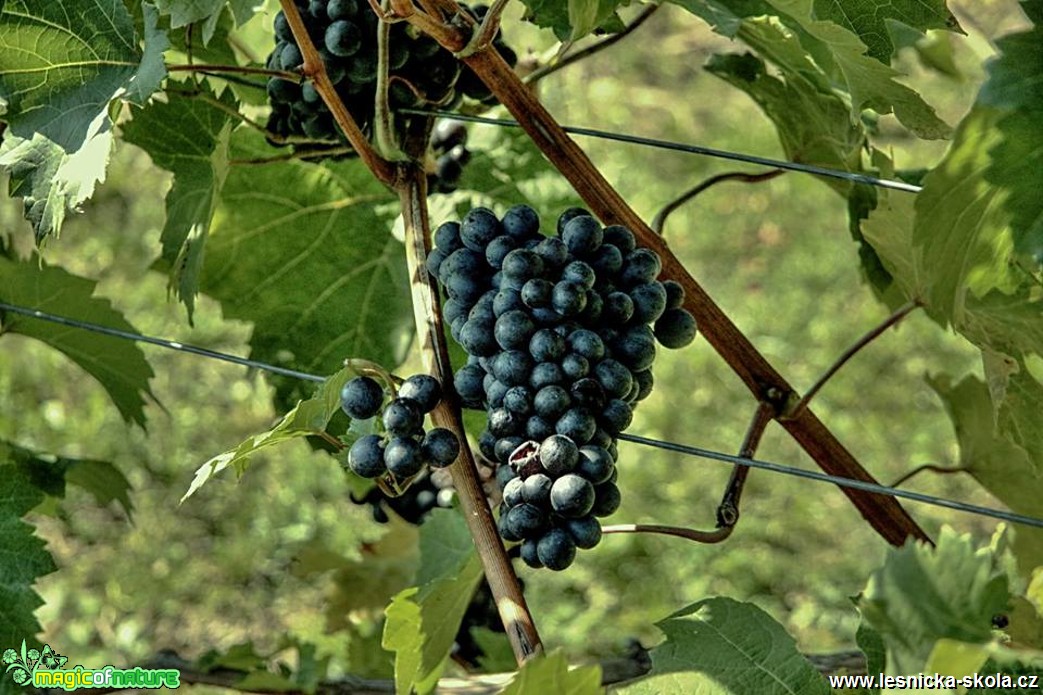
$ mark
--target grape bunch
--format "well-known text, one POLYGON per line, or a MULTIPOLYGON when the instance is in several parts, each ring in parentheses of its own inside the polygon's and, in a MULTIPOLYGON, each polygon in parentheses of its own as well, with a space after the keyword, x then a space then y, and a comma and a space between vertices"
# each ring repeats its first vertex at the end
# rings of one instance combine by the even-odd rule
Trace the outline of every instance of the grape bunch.
POLYGON ((674 281, 660 282, 661 261, 654 251, 638 247, 633 233, 618 225, 603 227, 582 208, 570 208, 558 218, 555 236, 542 236, 537 212, 521 204, 508 210, 502 219, 486 208, 471 209, 461 222, 446 222, 435 231, 435 247, 428 258, 428 270, 437 277, 446 294, 443 311, 452 335, 468 354, 468 361, 455 375, 455 387, 465 407, 487 411, 487 426, 477 442, 484 457, 498 464, 497 477, 503 491, 499 530, 506 541, 522 541, 521 556, 531 566, 562 570, 572 563, 577 548, 592 548, 600 541, 601 529, 596 517, 609 515, 619 506, 620 494, 616 484, 617 436, 631 424, 634 405, 650 394, 656 342, 671 349, 689 344, 697 334, 694 318, 683 308, 684 288, 674 281))
MULTIPOLYGON (((374 113, 378 64, 377 16, 365 0, 295 0, 307 29, 323 60, 330 79, 352 116, 364 132, 371 132, 374 113)), ((459 104, 463 96, 488 101, 491 95, 477 76, 435 41, 404 22, 391 24, 388 46, 388 99, 391 109, 432 105, 450 109, 459 104)), ((273 77, 267 83, 268 98, 272 108, 267 127, 269 131, 283 137, 300 136, 312 139, 337 141, 341 139, 331 114, 312 83, 273 77)), ((303 55, 281 10, 273 21, 276 45, 266 62, 269 69, 297 72, 303 63, 303 55)), ((513 66, 518 58, 498 34, 493 44, 513 66)), ((482 5, 467 9, 479 21, 488 10, 482 5)))
POLYGON ((454 433, 447 429, 437 427, 424 432, 424 416, 436 407, 442 396, 442 390, 437 378, 422 374, 412 376, 403 381, 394 397, 386 400, 384 389, 370 376, 361 376, 348 380, 341 392, 341 407, 348 416, 359 421, 380 415, 381 433, 367 434, 356 440, 349 449, 347 462, 351 471, 364 478, 378 478, 390 475, 397 480, 406 480, 420 474, 426 465, 432 468, 443 468, 451 464, 459 454, 460 444, 454 433))

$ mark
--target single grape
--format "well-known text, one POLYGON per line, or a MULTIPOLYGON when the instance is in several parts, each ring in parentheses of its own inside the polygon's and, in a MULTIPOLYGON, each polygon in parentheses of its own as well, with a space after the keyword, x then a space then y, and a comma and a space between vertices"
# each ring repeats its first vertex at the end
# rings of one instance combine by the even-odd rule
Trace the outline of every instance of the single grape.
POLYGON ((551 307, 562 316, 574 316, 582 312, 586 305, 586 291, 582 286, 566 281, 559 281, 553 287, 551 307))
POLYGON ((574 407, 566 411, 555 423, 555 431, 568 437, 578 444, 586 444, 596 432, 597 423, 595 418, 588 408, 581 407, 574 407))
POLYGON ((502 220, 502 226, 507 234, 520 241, 525 241, 538 235, 540 222, 539 217, 534 209, 526 205, 516 205, 509 209, 505 214, 502 220))
POLYGON ((362 46, 362 36, 358 26, 346 20, 338 20, 331 23, 326 29, 324 36, 324 45, 329 52, 337 57, 344 58, 355 55, 362 46))
POLYGON ((571 399, 567 391, 559 385, 549 385, 538 390, 534 398, 534 409, 537 415, 551 421, 555 421, 571 406, 571 399))
POLYGON ((539 458, 542 467, 551 478, 558 478, 572 471, 579 462, 579 449, 571 438, 556 433, 542 441, 539 448, 539 458))
POLYGON ((365 376, 352 378, 344 384, 340 394, 341 407, 348 416, 354 419, 367 419, 373 417, 379 412, 384 396, 383 388, 373 379, 365 376))
POLYGON ((395 436, 390 439, 384 451, 384 464, 391 473, 400 478, 408 478, 420 472, 424 463, 420 445, 410 437, 395 436))
POLYGON ((585 216, 589 217, 590 213, 585 209, 577 207, 572 207, 567 209, 558 217, 556 229, 557 236, 560 237, 563 235, 564 227, 574 218, 585 216))
POLYGON ((678 282, 674 280, 667 280, 662 283, 667 296, 667 309, 674 309, 682 307, 685 299, 685 291, 682 285, 678 282))
POLYGON ((630 290, 629 294, 634 304, 633 321, 641 323, 652 323, 662 315, 666 308, 667 297, 665 289, 661 283, 656 281, 633 286, 630 290))
POLYGON ((526 348, 535 330, 535 325, 527 312, 520 310, 513 310, 505 313, 496 319, 494 330, 495 339, 501 348, 505 350, 510 350, 526 348))
POLYGON ((529 416, 526 422, 526 436, 531 440, 539 442, 555 434, 553 423, 537 415, 529 416))
POLYGON ((596 446, 587 446, 580 447, 578 465, 574 471, 594 485, 608 481, 615 467, 615 463, 606 449, 596 446))
POLYGON ((574 562, 576 551, 576 545, 569 533, 563 529, 556 527, 544 534, 537 543, 537 552, 538 560, 547 568, 556 571, 564 570, 574 562))
POLYGON ((421 443, 421 451, 424 459, 434 468, 442 468, 452 464, 460 454, 460 442, 453 432, 445 428, 436 427, 426 433, 421 443))
POLYGON ((564 373, 560 365, 554 362, 539 362, 533 369, 530 375, 529 383, 536 392, 546 386, 563 384, 566 378, 564 373))
POLYGON ((618 434, 626 430, 632 422, 633 416, 633 412, 631 406, 621 399, 612 399, 605 405, 598 418, 599 423, 610 434, 618 434))
POLYGON ((423 416, 417 404, 410 399, 402 398, 396 398, 385 407, 382 419, 386 431, 393 435, 404 437, 410 436, 422 427, 423 416))
POLYGON ((614 482, 607 482, 594 487, 595 497, 594 502, 591 512, 594 516, 602 517, 609 516, 617 510, 621 501, 620 491, 614 482))
POLYGON ((539 560, 537 539, 526 539, 522 544, 520 548, 520 555, 525 564, 534 569, 538 569, 544 567, 543 563, 539 560))
POLYGON ((539 362, 555 362, 563 358, 566 353, 566 342, 564 338, 553 330, 544 328, 536 331, 530 339, 528 347, 533 359, 539 362))
POLYGON ((546 515, 541 509, 534 505, 526 503, 522 503, 509 509, 507 513, 507 525, 512 529, 514 534, 522 538, 530 538, 538 536, 547 526, 547 520, 546 515))
POLYGON ((583 549, 590 549, 595 547, 599 544, 602 537, 602 531, 600 523, 592 516, 588 516, 572 519, 568 519, 563 522, 563 527, 568 533, 577 547, 583 549))
POLYGON ((349 449, 348 458, 349 468, 356 474, 364 478, 376 478, 388 472, 384 461, 384 441, 379 435, 371 434, 362 437, 355 441, 349 449))
POLYGON ((636 239, 630 230, 620 225, 610 225, 604 228, 603 233, 604 243, 612 245, 619 249, 624 257, 636 249, 636 239))
POLYGON ((504 508, 508 510, 526 501, 523 497, 524 482, 520 477, 511 479, 505 486, 502 491, 502 497, 504 508))
POLYGON ((672 308, 666 310, 656 322, 654 328, 654 334, 659 343, 669 349, 677 349, 685 347, 693 341, 697 333, 697 325, 693 316, 683 308, 672 308))
POLYGON ((498 218, 490 209, 480 207, 471 209, 465 216, 461 224, 461 239, 466 247, 477 252, 485 253, 486 248, 492 240, 501 234, 501 229, 498 218))
POLYGON ((654 281, 661 271, 661 262, 657 254, 649 249, 639 248, 626 255, 624 259, 624 266, 621 272, 621 278, 624 284, 631 286, 654 281))
POLYGON ((521 490, 521 494, 524 501, 539 507, 546 507, 549 502, 551 489, 554 481, 549 476, 542 473, 537 473, 528 476, 524 481, 521 490))
POLYGON ((419 374, 407 378, 398 389, 398 397, 412 399, 419 407, 421 413, 427 413, 433 410, 443 396, 440 382, 432 376, 424 374, 419 374))
POLYGON ((497 270, 501 269, 505 258, 509 253, 517 248, 517 243, 512 237, 505 235, 501 235, 496 237, 489 242, 485 249, 485 255, 487 263, 493 268, 497 270))

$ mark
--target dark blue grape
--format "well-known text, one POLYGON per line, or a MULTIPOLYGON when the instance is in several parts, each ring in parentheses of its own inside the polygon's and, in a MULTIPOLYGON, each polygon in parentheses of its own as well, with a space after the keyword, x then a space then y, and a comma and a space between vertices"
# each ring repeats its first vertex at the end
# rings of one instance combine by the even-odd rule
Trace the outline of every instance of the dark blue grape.
POLYGON ((677 349, 685 347, 693 341, 697 333, 697 325, 695 319, 687 310, 679 308, 667 309, 656 322, 654 328, 654 334, 659 343, 669 349, 677 349))
POLYGON ((662 284, 657 281, 634 286, 630 289, 629 294, 634 304, 634 312, 632 320, 639 323, 653 323, 665 312, 667 299, 666 292, 662 284))
POLYGON ((344 58, 355 55, 362 46, 362 36, 358 26, 345 20, 338 20, 331 23, 326 29, 324 36, 324 45, 329 52, 337 57, 344 58))
POLYGON ((353 443, 348 452, 348 466, 356 474, 364 478, 377 478, 388 471, 384 462, 384 441, 380 436, 372 434, 361 437, 353 443))
POLYGON ((542 278, 534 278, 525 282, 521 291, 521 300, 527 307, 534 308, 545 308, 551 305, 554 283, 542 278))
POLYGON ((585 358, 590 362, 598 362, 605 356, 605 346, 602 340, 595 332, 585 329, 578 329, 569 334, 567 342, 571 352, 585 358))
POLYGON ((482 381, 485 376, 485 372, 479 365, 469 364, 457 371, 454 380, 454 386, 461 399, 461 403, 465 408, 481 409, 484 398, 484 391, 482 387, 482 381))
POLYGON ((588 375, 590 370, 589 360, 582 356, 574 353, 569 353, 561 361, 562 370, 568 378, 575 381, 583 378, 588 375))
POLYGON ((393 435, 404 437, 414 434, 422 427, 423 416, 417 404, 410 399, 402 398, 395 398, 384 408, 383 417, 383 423, 386 431, 393 435))
POLYGON ((517 240, 524 241, 536 237, 539 231, 539 217, 534 209, 526 205, 516 205, 509 209, 505 214, 502 220, 502 225, 506 233, 517 240))
POLYGON ((553 330, 544 328, 536 331, 531 338, 528 347, 530 353, 537 362, 555 362, 561 359, 566 353, 566 342, 564 338, 553 330))
POLYGON ((502 491, 502 502, 506 510, 521 504, 525 501, 523 497, 524 482, 519 476, 507 482, 502 491))
POLYGON ((593 269, 598 279, 603 279, 613 277, 621 270, 623 263, 623 258, 622 253, 616 246, 609 244, 603 244, 588 259, 590 265, 593 269))
POLYGON ((504 259, 509 253, 517 248, 517 242, 509 236, 505 235, 495 237, 486 247, 485 256, 488 264, 493 268, 498 270, 501 269, 504 259))
POLYGON ((615 291, 607 295, 604 301, 604 306, 601 318, 602 322, 607 325, 620 326, 630 320, 634 313, 634 305, 633 301, 629 295, 623 292, 615 291))
POLYGON ((612 245, 619 249, 624 258, 630 253, 636 249, 636 240, 632 232, 628 229, 620 225, 608 225, 603 231, 604 243, 612 245))
POLYGON ((540 362, 534 367, 529 380, 530 386, 537 391, 546 386, 563 384, 566 377, 560 366, 556 363, 552 362, 540 362))
POLYGON ((624 284, 630 286, 646 283, 654 281, 661 271, 661 261, 656 253, 646 248, 639 248, 624 256, 624 266, 621 272, 621 279, 624 284))
POLYGON ((523 349, 527 348, 530 340, 535 331, 535 325, 527 312, 520 310, 513 310, 505 313, 496 319, 494 330, 495 339, 502 349, 506 350, 523 349))
POLYGON ((497 355, 493 365, 493 371, 497 379, 511 386, 527 384, 534 364, 527 351, 513 350, 508 350, 497 355))
POLYGON ((616 435, 626 430, 632 422, 633 412, 630 406, 623 399, 612 399, 603 408, 598 418, 600 424, 609 434, 616 435))
POLYGON ((663 284, 667 297, 667 302, 666 307, 668 310, 682 307, 685 299, 685 291, 682 285, 678 282, 674 280, 665 280, 663 284))
POLYGON ((562 316, 574 316, 582 312, 586 305, 586 290, 582 286, 566 281, 560 281, 555 284, 552 295, 552 308, 562 316))
POLYGON ((595 365, 594 376, 603 389, 608 398, 622 398, 628 394, 633 383, 633 377, 631 371, 621 363, 614 359, 609 358, 602 360, 595 365))
POLYGON ((621 495, 617 485, 613 482, 607 482, 594 487, 595 497, 594 502, 591 512, 594 516, 601 517, 609 516, 619 508, 621 501, 621 495))
POLYGON ((603 231, 601 225, 592 217, 588 215, 581 215, 570 220, 564 225, 561 237, 572 254, 577 257, 584 257, 592 254, 603 244, 603 231))
POLYGON ((520 548, 520 555, 525 564, 534 569, 539 569, 543 567, 543 563, 539 560, 537 539, 525 539, 520 548))
POLYGON ((436 247, 443 250, 448 254, 462 247, 462 242, 460 239, 460 223, 453 221, 447 221, 439 226, 434 233, 434 239, 436 247))
POLYGON ((614 357, 635 372, 649 369, 653 363, 655 356, 655 339, 650 327, 642 325, 626 330, 612 345, 612 352, 614 357))
POLYGON ((480 207, 471 209, 465 216, 461 224, 461 240, 466 247, 474 251, 484 253, 490 242, 502 233, 498 218, 490 209, 480 207))
POLYGON ((602 531, 600 523, 592 516, 588 515, 583 517, 564 520, 562 526, 568 533, 577 547, 583 549, 591 549, 595 547, 599 544, 602 537, 602 531))
POLYGON ((421 451, 424 459, 434 468, 441 468, 452 464, 458 456, 460 451, 460 442, 453 432, 445 428, 436 427, 426 433, 421 443, 421 451))
POLYGON ((596 379, 586 377, 572 383, 569 389, 570 396, 575 405, 588 408, 595 412, 600 410, 604 405, 606 400, 604 390, 596 379))
POLYGON ((419 473, 423 466, 423 456, 419 445, 413 438, 396 436, 391 438, 384 451, 384 462, 389 472, 400 478, 407 478, 419 473))
POLYGON ((571 536, 563 529, 556 527, 544 534, 537 543, 537 555, 540 562, 546 567, 554 571, 561 571, 568 568, 574 561, 576 553, 576 546, 571 536))
POLYGON ((543 271, 543 260, 530 249, 516 249, 507 254, 503 261, 502 270, 505 276, 514 280, 520 281, 523 286, 525 281, 541 275, 543 271))
POLYGON ((541 465, 551 478, 557 478, 574 470, 579 460, 579 449, 573 440, 566 436, 560 434, 556 434, 543 440, 539 448, 539 457, 541 465))
POLYGON ((615 467, 614 461, 606 449, 598 446, 587 445, 580 448, 579 453, 579 460, 575 472, 587 480, 593 485, 607 482, 615 467))
POLYGON ((491 356, 497 353, 498 349, 493 333, 493 324, 467 320, 460 333, 460 345, 470 354, 484 356, 491 356))
POLYGON ((514 534, 522 538, 532 538, 538 536, 547 526, 546 514, 540 509, 534 505, 523 503, 508 509, 506 524, 511 527, 514 534))
POLYGON ((384 396, 383 389, 375 380, 369 377, 362 376, 354 378, 345 383, 340 393, 341 407, 348 416, 354 419, 367 419, 373 417, 379 412, 384 396))
POLYGON ((574 407, 567 410, 555 423, 555 429, 557 433, 567 436, 579 445, 586 444, 595 433, 597 426, 596 419, 589 409, 582 407, 574 407))
POLYGON ((637 371, 633 374, 637 391, 634 400, 639 401, 645 399, 652 391, 654 383, 653 375, 650 369, 637 371))
POLYGON ((539 442, 555 434, 553 423, 537 415, 533 415, 528 418, 526 422, 526 436, 531 440, 539 442))
POLYGON ((574 473, 567 473, 554 481, 550 495, 552 509, 562 516, 570 518, 578 518, 589 514, 595 503, 595 487, 587 480, 581 476, 574 473))
POLYGON ((521 494, 524 501, 542 508, 547 507, 549 502, 551 489, 554 481, 549 476, 542 473, 536 473, 530 475, 525 479, 521 489, 521 494))
POLYGON ((568 248, 562 240, 556 237, 550 237, 542 240, 531 250, 538 255, 543 261, 546 268, 557 268, 565 264, 568 258, 568 248))
POLYGON ((499 463, 505 464, 509 462, 510 457, 518 447, 525 443, 525 438, 517 435, 512 435, 498 440, 494 448, 496 459, 499 463))
POLYGON ((329 0, 327 7, 327 15, 331 21, 343 20, 355 15, 359 9, 356 0, 329 0))
POLYGON ((411 399, 418 404, 421 413, 427 413, 434 409, 443 396, 440 382, 432 376, 424 374, 419 374, 407 378, 398 389, 398 397, 411 399))
POLYGON ((498 317, 502 316, 506 313, 517 310, 524 310, 525 306, 522 300, 520 292, 514 289, 505 288, 498 291, 495 296, 493 306, 494 315, 498 317))
POLYGON ((556 233, 559 238, 563 235, 564 227, 574 218, 585 216, 590 216, 590 213, 585 209, 577 207, 569 207, 557 218, 556 233))
POLYGON ((588 290, 594 287, 596 276, 594 269, 586 262, 577 260, 567 264, 562 272, 561 279, 580 286, 588 290))
POLYGON ((548 420, 556 421, 571 405, 571 400, 567 391, 559 385, 549 385, 538 390, 534 398, 534 407, 536 414, 548 420))
POLYGON ((512 387, 504 394, 503 401, 503 407, 513 413, 523 416, 529 415, 533 410, 532 399, 533 395, 530 389, 525 386, 518 385, 512 387))

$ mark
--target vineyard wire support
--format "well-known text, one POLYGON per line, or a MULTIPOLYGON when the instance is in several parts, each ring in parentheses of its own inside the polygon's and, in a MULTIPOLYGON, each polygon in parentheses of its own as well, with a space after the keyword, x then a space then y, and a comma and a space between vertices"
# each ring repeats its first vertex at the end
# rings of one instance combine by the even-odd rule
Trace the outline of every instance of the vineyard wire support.
MULTIPOLYGON (((625 225, 635 233, 639 242, 659 254, 663 260, 663 277, 678 280, 686 290, 685 307, 695 318, 706 340, 757 397, 771 387, 788 398, 795 391, 743 334, 682 265, 661 237, 652 230, 623 199, 492 46, 461 58, 480 78, 525 130, 534 143, 604 223, 625 225)), ((810 410, 805 408, 795 418, 778 420, 797 442, 826 473, 866 482, 878 483, 810 410)), ((930 542, 928 535, 896 500, 845 487, 843 491, 878 534, 894 546, 903 545, 909 537, 930 542)), ((453 42, 442 43, 443 34, 432 36, 448 50, 457 53, 461 47, 453 42)), ((413 14, 408 19, 424 30, 413 14)))
POLYGON ((426 198, 426 175, 418 165, 401 163, 398 189, 405 226, 406 248, 415 319, 420 349, 426 368, 441 382, 446 396, 431 414, 435 424, 453 431, 461 445, 459 458, 448 468, 459 497, 463 512, 477 549, 492 593, 518 665, 542 652, 542 644, 516 574, 504 547, 480 482, 474 458, 467 440, 452 382, 453 374, 444 335, 444 324, 439 310, 437 281, 426 270, 426 256, 431 244, 426 198))

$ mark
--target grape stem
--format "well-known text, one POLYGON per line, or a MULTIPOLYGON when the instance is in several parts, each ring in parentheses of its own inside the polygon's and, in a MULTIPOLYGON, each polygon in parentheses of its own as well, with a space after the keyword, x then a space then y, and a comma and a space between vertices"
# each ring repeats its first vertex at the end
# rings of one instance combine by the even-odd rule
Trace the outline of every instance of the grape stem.
POLYGON ((398 189, 405 226, 407 259, 420 352, 428 371, 440 381, 446 395, 431 414, 433 422, 454 432, 461 445, 459 458, 448 468, 458 494, 463 512, 477 549, 501 618, 518 664, 543 651, 541 641, 514 570, 500 537, 478 475, 476 464, 468 442, 452 386, 452 371, 441 312, 438 307, 438 285, 426 269, 426 257, 431 245, 427 207, 426 174, 417 164, 400 164, 402 172, 398 189))
POLYGON ((393 120, 388 101, 389 71, 389 55, 390 23, 382 18, 387 15, 388 0, 383 0, 381 20, 377 27, 377 42, 378 58, 374 113, 374 133, 377 149, 383 157, 392 161, 403 161, 407 158, 398 145, 394 134, 393 120))
POLYGON ((862 349, 868 345, 888 329, 898 323, 909 314, 921 305, 915 301, 910 301, 895 311, 883 321, 865 334, 845 350, 802 397, 787 411, 782 413, 782 418, 790 418, 799 417, 802 412, 806 410, 810 401, 843 366, 862 349))
POLYGON ((757 183, 770 180, 786 172, 781 169, 774 169, 761 173, 733 172, 723 173, 710 177, 696 185, 665 205, 654 217, 650 226, 655 233, 662 235, 664 226, 668 216, 703 192, 717 184, 727 181, 737 181, 745 183, 757 183))
MULTIPOLYGON (((740 517, 739 505, 745 483, 751 469, 747 466, 735 465, 716 513, 718 527, 733 527, 737 525, 740 517)), ((760 402, 744 437, 744 440, 737 455, 744 458, 753 458, 766 427, 774 418, 776 414, 775 406, 769 402, 760 402)))
POLYGON ((675 536, 703 544, 713 544, 722 542, 730 536, 733 530, 734 526, 726 526, 710 531, 702 531, 694 529, 654 524, 617 524, 602 527, 602 534, 643 533, 650 533, 675 536))
POLYGON ((272 77, 278 77, 299 83, 302 78, 300 74, 290 71, 225 64, 174 64, 165 66, 169 72, 195 72, 262 75, 272 77))
POLYGON ((477 50, 481 50, 492 43, 500 27, 500 22, 502 14, 509 0, 495 0, 490 7, 474 35, 462 53, 472 52, 477 50))
POLYGON ((891 483, 890 487, 896 488, 902 485, 921 473, 929 471, 934 473, 947 475, 949 474, 968 473, 972 470, 969 467, 961 466, 952 467, 935 464, 923 464, 907 472, 891 483))
POLYGON ((309 35, 294 0, 280 0, 281 7, 304 59, 302 70, 303 75, 312 79, 316 89, 332 114, 337 124, 365 164, 382 183, 390 186, 394 184, 397 173, 396 167, 378 154, 361 130, 342 101, 329 77, 323 61, 309 35))
MULTIPOLYGON (((626 202, 503 59, 493 45, 461 58, 479 77, 519 123, 544 155, 569 182, 595 215, 606 224, 622 224, 634 232, 641 244, 658 253, 663 261, 662 279, 676 279, 684 287, 686 296, 684 308, 694 316, 704 337, 752 392, 756 399, 787 402, 797 397, 795 391, 772 365, 758 351, 680 262, 660 235, 656 234, 626 202)), ((791 418, 779 418, 780 423, 822 469, 830 474, 868 482, 877 482, 809 408, 803 408, 791 418)), ((895 499, 848 488, 842 490, 873 528, 892 545, 901 546, 909 537, 930 542, 929 537, 895 499)), ((460 50, 459 34, 436 22, 439 31, 429 34, 454 54, 460 50)), ((412 12, 406 19, 425 32, 432 21, 421 20, 409 0, 392 0, 393 8, 406 3, 412 12)))

